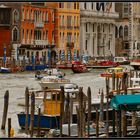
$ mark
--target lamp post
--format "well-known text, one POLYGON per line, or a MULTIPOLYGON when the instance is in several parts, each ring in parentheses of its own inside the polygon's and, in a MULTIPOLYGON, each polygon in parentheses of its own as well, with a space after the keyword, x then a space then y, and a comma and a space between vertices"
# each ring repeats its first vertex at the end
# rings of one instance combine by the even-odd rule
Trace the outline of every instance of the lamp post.
POLYGON ((48 58, 49 68, 51 68, 51 44, 49 44, 48 47, 48 58))
POLYGON ((4 67, 6 67, 6 47, 4 43, 4 67))

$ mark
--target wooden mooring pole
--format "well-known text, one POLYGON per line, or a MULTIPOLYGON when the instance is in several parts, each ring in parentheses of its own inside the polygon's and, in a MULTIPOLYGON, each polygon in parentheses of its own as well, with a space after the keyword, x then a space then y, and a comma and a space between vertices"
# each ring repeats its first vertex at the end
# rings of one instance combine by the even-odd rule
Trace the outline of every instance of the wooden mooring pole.
POLYGON ((31 97, 31 109, 30 122, 30 137, 33 137, 34 125, 34 119, 35 105, 35 96, 34 92, 32 92, 31 97))
POLYGON ((40 137, 40 118, 41 112, 41 108, 39 106, 38 111, 38 117, 37 130, 37 137, 40 137))
POLYGON ((6 122, 8 109, 9 99, 9 92, 8 89, 5 93, 4 98, 4 102, 3 115, 1 128, 2 130, 6 130, 5 129, 6 122))
POLYGON ((91 90, 89 86, 87 91, 88 99, 88 116, 87 125, 88 131, 87 135, 89 138, 90 134, 90 128, 91 114, 91 90))
POLYGON ((28 87, 26 87, 25 94, 25 111, 26 115, 25 122, 25 131, 28 136, 29 123, 28 121, 29 119, 29 92, 28 87))
POLYGON ((60 111, 60 137, 62 137, 63 132, 62 131, 63 127, 62 129, 63 125, 63 121, 64 117, 63 119, 64 115, 64 86, 59 87, 61 88, 61 98, 60 111))
POLYGON ((96 110, 96 137, 99 137, 99 115, 97 107, 96 110))
POLYGON ((109 97, 109 78, 106 78, 106 96, 107 94, 106 98, 107 97, 106 110, 106 126, 107 124, 106 131, 106 136, 108 139, 109 135, 109 110, 108 112, 109 108, 109 99, 108 101, 109 97))
POLYGON ((10 138, 11 125, 11 118, 8 118, 8 138, 10 138))

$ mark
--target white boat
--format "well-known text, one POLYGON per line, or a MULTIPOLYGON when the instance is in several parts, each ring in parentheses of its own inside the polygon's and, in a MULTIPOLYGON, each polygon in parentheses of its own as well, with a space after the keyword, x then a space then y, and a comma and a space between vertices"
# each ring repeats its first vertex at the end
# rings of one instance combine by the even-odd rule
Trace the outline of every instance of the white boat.
POLYGON ((60 76, 53 75, 50 75, 43 77, 39 83, 43 89, 49 88, 50 89, 58 89, 61 87, 59 86, 64 86, 66 84, 70 83, 70 80, 65 78, 64 77, 60 75, 60 76))

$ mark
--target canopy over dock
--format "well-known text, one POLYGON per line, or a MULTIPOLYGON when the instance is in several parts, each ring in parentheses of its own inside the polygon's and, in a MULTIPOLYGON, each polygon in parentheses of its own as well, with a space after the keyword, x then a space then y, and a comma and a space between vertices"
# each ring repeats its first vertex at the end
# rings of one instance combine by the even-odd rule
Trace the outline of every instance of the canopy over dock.
POLYGON ((112 109, 118 110, 133 111, 140 111, 140 94, 136 94, 138 95, 117 95, 112 98, 110 106, 112 109))

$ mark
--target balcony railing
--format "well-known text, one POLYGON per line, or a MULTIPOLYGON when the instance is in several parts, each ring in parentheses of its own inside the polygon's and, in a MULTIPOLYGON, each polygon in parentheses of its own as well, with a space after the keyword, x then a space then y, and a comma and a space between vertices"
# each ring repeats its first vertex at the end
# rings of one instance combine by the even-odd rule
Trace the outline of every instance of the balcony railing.
POLYGON ((36 28, 43 28, 44 27, 44 23, 42 22, 35 22, 34 25, 36 28))
POLYGON ((37 45, 48 45, 48 40, 34 40, 34 44, 37 45))

